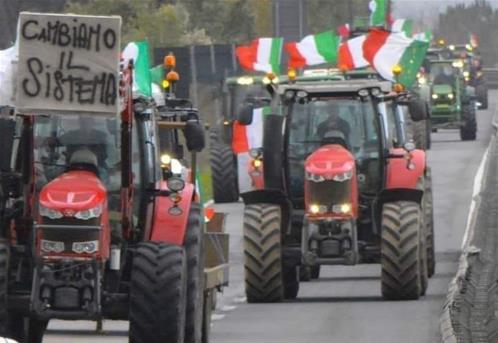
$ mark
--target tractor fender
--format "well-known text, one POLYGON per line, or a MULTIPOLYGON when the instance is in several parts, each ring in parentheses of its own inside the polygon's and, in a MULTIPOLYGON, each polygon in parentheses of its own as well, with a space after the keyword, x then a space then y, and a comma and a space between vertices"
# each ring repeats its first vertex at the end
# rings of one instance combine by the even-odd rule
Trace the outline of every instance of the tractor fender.
MULTIPOLYGON (((177 206, 182 210, 181 214, 177 215, 169 213, 169 209, 174 206, 174 202, 167 196, 157 196, 155 199, 152 228, 149 240, 153 242, 165 242, 181 246, 184 244, 184 240, 187 228, 188 219, 191 206, 194 196, 194 187, 191 183, 187 183, 184 189, 178 194, 182 197, 177 206)), ((162 190, 167 190, 166 182, 162 181, 160 188, 162 190)))
MULTIPOLYGON (((388 163, 387 170, 387 174, 386 189, 416 189, 419 179, 423 177, 426 167, 426 155, 424 151, 419 149, 411 151, 414 168, 410 170, 407 166, 407 160, 403 158, 391 158, 388 163)), ((390 153, 401 155, 406 153, 404 149, 392 149, 390 153)))

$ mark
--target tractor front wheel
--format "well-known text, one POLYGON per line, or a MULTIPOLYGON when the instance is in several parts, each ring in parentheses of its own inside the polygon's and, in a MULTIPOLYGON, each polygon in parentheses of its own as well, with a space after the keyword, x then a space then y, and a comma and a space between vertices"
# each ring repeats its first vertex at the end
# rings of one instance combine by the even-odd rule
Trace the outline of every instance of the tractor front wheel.
POLYGON ((424 194, 425 200, 425 214, 426 236, 427 262, 428 278, 432 277, 435 273, 436 260, 435 259, 435 248, 434 225, 434 214, 433 203, 432 182, 432 178, 431 169, 427 167, 426 175, 425 190, 424 194))
POLYGON ((397 201, 384 204, 382 212, 381 243, 381 264, 382 270, 381 277, 383 297, 388 300, 409 300, 418 299, 422 292, 421 277, 421 238, 423 221, 420 207, 418 203, 405 201, 397 201))
POLYGON ((281 244, 281 210, 279 206, 267 204, 253 204, 245 207, 244 218, 244 255, 245 277, 245 289, 248 303, 258 303, 279 302, 283 300, 285 291, 284 287, 281 244))
POLYGON ((130 311, 129 315, 130 323, 130 343, 158 343, 165 342, 184 343, 186 318, 187 262, 184 249, 178 246, 166 243, 145 242, 138 245, 133 261, 130 296, 130 311))
POLYGON ((199 204, 193 203, 189 213, 185 245, 187 260, 188 277, 187 286, 187 300, 185 338, 185 343, 200 343, 202 338, 203 305, 204 301, 204 260, 203 237, 204 233, 203 220, 199 204))

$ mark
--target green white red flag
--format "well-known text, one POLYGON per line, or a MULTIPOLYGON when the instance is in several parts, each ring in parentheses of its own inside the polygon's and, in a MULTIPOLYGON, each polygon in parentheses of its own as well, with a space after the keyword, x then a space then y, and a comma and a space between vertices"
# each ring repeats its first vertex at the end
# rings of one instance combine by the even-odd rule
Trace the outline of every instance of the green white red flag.
POLYGON ((366 67, 370 64, 368 62, 363 56, 363 45, 366 39, 366 35, 362 35, 346 41, 341 44, 339 48, 338 61, 337 66, 342 70, 351 70, 366 67))
POLYGON ((392 23, 391 28, 391 32, 397 33, 401 32, 405 33, 407 37, 412 37, 413 33, 413 21, 409 19, 397 19, 392 23))
POLYGON ((288 43, 284 46, 289 54, 289 66, 295 68, 301 68, 307 66, 317 65, 327 63, 337 63, 338 49, 341 38, 333 31, 327 31, 314 35, 309 35, 305 37, 299 42, 294 42, 288 43))
POLYGON ((244 46, 240 46, 236 48, 236 54, 240 64, 243 68, 249 71, 259 71, 268 73, 272 72, 276 74, 280 73, 281 56, 283 44, 283 38, 260 38, 254 40, 250 45, 244 46))
POLYGON ((232 147, 233 153, 238 154, 248 152, 252 149, 262 148, 263 142, 263 129, 264 117, 272 113, 271 108, 269 107, 261 107, 263 108, 258 108, 253 111, 253 119, 251 125, 242 125, 237 121, 234 122, 233 130, 232 147))
POLYGON ((390 17, 389 12, 389 0, 372 0, 369 2, 370 16, 370 26, 387 26, 390 17))
POLYGON ((128 61, 133 60, 134 64, 133 75, 133 93, 142 95, 148 97, 152 97, 152 92, 149 56, 149 45, 147 41, 138 41, 134 42, 131 42, 127 44, 122 53, 124 65, 128 65, 128 61))
POLYGON ((369 33, 363 45, 363 56, 380 75, 387 80, 398 82, 409 88, 413 85, 430 43, 407 37, 404 33, 393 33, 380 29, 372 29, 369 33), (398 64, 402 69, 402 73, 396 77, 393 72, 393 68, 398 64))

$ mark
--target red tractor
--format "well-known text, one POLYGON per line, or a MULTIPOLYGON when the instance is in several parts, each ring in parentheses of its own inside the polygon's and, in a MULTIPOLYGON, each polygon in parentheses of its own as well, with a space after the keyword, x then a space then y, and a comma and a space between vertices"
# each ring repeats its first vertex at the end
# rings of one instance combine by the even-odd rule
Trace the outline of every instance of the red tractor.
MULTIPOLYGON (((11 337, 22 342, 41 342, 49 319, 80 320, 100 320, 104 318, 126 320, 130 322, 129 342, 207 342, 208 337, 203 334, 203 319, 209 320, 210 305, 203 308, 206 297, 205 282, 212 282, 204 273, 204 219, 196 193, 195 178, 183 178, 172 172, 162 172, 159 156, 158 127, 174 132, 183 131, 188 150, 195 153, 204 148, 204 131, 196 109, 188 108, 176 111, 176 104, 164 106, 162 112, 175 112, 166 119, 157 115, 155 107, 132 100, 132 65, 122 70, 120 94, 124 105, 119 117, 110 117, 75 114, 32 115, 23 113, 0 119, 0 134, 2 140, 1 177, 0 280, 0 336, 11 337)), ((204 333, 209 332, 209 324, 204 329, 204 333)))
MULTIPOLYGON (((299 268, 309 268, 316 277, 321 265, 355 265, 361 263, 381 263, 382 296, 388 300, 416 299, 425 293, 428 280, 428 255, 434 252, 431 234, 432 208, 430 180, 424 151, 415 149, 414 145, 405 139, 403 111, 399 110, 400 105, 409 105, 414 121, 426 119, 422 101, 391 91, 391 83, 374 80, 346 80, 321 82, 300 82, 269 89, 274 95, 273 107, 282 107, 265 119, 263 144, 265 189, 242 194, 245 204, 244 224, 246 296, 249 302, 272 302, 295 298, 299 292, 299 268)), ((238 116, 246 118, 252 113, 249 108, 244 108, 238 116)))

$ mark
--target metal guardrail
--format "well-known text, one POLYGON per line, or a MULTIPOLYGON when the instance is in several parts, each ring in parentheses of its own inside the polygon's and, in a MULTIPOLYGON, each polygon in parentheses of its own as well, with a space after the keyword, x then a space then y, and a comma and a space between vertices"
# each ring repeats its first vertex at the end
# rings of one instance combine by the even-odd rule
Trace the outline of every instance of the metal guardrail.
POLYGON ((483 68, 483 72, 485 77, 488 88, 493 89, 498 89, 498 68, 483 68))

